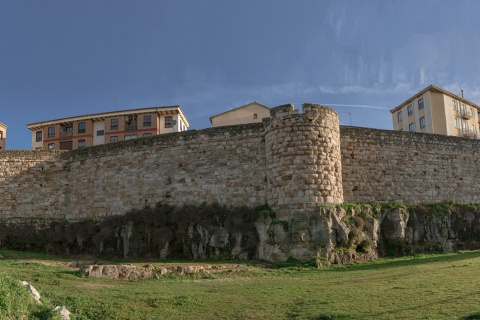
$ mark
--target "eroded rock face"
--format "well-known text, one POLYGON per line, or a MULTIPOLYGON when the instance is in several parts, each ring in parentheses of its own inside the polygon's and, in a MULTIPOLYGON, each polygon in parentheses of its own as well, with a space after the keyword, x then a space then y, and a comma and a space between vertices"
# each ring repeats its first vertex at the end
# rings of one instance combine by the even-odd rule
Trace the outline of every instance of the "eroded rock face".
MULTIPOLYGON (((449 252, 457 250, 480 248, 480 208, 474 205, 446 203, 406 208, 401 206, 344 205, 335 207, 320 207, 314 210, 305 210, 292 216, 280 216, 268 209, 230 208, 210 206, 180 211, 176 208, 162 207, 135 212, 101 221, 83 221, 79 225, 42 222, 41 226, 31 227, 26 223, 0 225, 0 237, 14 244, 2 248, 21 249, 35 250, 47 252, 53 248, 58 253, 90 254, 94 256, 110 258, 114 257, 197 260, 260 259, 279 262, 292 258, 300 260, 318 260, 324 265, 376 259, 378 255, 399 255, 436 251, 449 252)), ((134 278, 151 277, 150 270, 137 271, 134 276, 130 270, 119 270, 100 266, 90 272, 110 277, 110 272, 128 280, 130 276, 134 278)), ((71 264, 81 267, 80 261, 71 264)))
POLYGON ((264 219, 255 225, 259 233, 260 243, 258 247, 258 258, 270 261, 284 261, 290 257, 300 260, 323 259, 329 263, 342 263, 346 261, 350 262, 362 260, 369 260, 377 258, 376 248, 379 237, 379 225, 371 209, 357 212, 353 210, 347 212, 343 209, 327 208, 321 208, 309 214, 299 215, 288 221, 269 219, 264 219))

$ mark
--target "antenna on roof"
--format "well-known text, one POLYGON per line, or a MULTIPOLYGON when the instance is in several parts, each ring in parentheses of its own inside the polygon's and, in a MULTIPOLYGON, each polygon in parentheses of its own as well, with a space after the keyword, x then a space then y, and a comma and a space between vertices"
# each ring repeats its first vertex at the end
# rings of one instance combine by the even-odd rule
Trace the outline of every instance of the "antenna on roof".
POLYGON ((348 114, 349 114, 350 122, 350 126, 352 126, 352 119, 351 112, 344 112, 348 114))

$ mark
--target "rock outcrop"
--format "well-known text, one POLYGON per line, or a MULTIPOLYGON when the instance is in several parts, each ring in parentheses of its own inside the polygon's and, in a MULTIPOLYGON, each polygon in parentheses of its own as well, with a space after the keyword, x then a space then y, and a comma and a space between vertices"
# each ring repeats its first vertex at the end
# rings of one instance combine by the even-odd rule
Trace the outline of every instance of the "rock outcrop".
POLYGON ((85 266, 80 269, 80 273, 85 276, 111 279, 118 280, 125 280, 134 281, 152 278, 159 278, 169 274, 183 276, 183 275, 206 276, 216 273, 227 272, 227 273, 248 271, 250 269, 243 265, 236 264, 216 265, 180 265, 158 266, 149 265, 145 266, 125 265, 121 264, 119 265, 95 265, 85 266))
POLYGON ((31 285, 28 282, 24 281, 20 281, 21 285, 26 288, 26 289, 31 295, 37 304, 42 304, 42 302, 40 300, 41 297, 38 291, 31 285))
MULTIPOLYGON (((21 285, 26 288, 26 289, 31 295, 37 304, 42 304, 41 300, 40 302, 41 297, 39 292, 31 285, 28 282, 24 281, 20 281, 21 285)), ((49 311, 54 314, 57 313, 59 314, 62 320, 70 320, 70 311, 64 306, 57 306, 53 310, 49 311)))
MULTIPOLYGON (((379 256, 408 254, 433 251, 450 252, 455 250, 480 248, 480 207, 473 204, 445 203, 405 207, 397 204, 383 205, 355 205, 349 203, 336 206, 326 206, 298 213, 292 217, 280 216, 265 207, 254 209, 244 207, 229 208, 216 205, 178 208, 162 205, 96 221, 86 220, 78 223, 40 222, 0 222, 0 236, 3 248, 37 251, 65 254, 86 254, 106 258, 111 257, 197 260, 260 259, 279 262, 292 258, 300 260, 317 260, 319 265, 340 264, 375 259, 379 256)), ((110 269, 103 266, 88 271, 102 275, 117 274, 125 279, 151 277, 151 270, 110 269)), ((81 267, 80 262, 76 262, 71 265, 81 267)))

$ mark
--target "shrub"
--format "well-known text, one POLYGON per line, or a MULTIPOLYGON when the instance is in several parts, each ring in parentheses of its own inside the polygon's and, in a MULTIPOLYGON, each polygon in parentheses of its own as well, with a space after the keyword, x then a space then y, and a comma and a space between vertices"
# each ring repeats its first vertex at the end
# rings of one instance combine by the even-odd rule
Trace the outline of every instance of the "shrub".
POLYGON ((22 319, 29 313, 29 309, 33 306, 33 298, 29 294, 25 288, 16 280, 7 275, 5 272, 0 272, 0 319, 22 319))

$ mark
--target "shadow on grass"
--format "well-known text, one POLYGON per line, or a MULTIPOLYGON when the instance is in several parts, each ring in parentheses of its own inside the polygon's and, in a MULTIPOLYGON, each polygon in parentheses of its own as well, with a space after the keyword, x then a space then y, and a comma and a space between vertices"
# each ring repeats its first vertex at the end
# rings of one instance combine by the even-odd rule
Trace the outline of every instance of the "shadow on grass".
POLYGON ((465 316, 459 319, 462 320, 473 320, 480 319, 480 311, 473 313, 465 316))
POLYGON ((340 266, 336 265, 332 266, 332 267, 324 270, 327 272, 341 272, 363 270, 394 268, 427 264, 438 262, 450 262, 461 261, 471 259, 480 258, 480 251, 471 251, 467 252, 462 252, 451 254, 440 254, 436 255, 404 257, 400 258, 383 259, 367 263, 363 263, 340 266))
MULTIPOLYGON (((379 312, 371 314, 368 314, 368 318, 377 319, 383 319, 387 315, 393 315, 397 312, 401 312, 408 309, 409 311, 416 310, 421 310, 426 307, 434 305, 442 305, 450 303, 453 301, 458 301, 471 296, 471 291, 462 295, 459 295, 455 297, 451 297, 447 299, 438 300, 437 302, 433 303, 428 303, 413 305, 411 305, 407 308, 402 308, 390 309, 387 311, 379 312)), ((458 319, 462 320, 467 320, 480 319, 480 312, 475 312, 471 314, 458 319)))
POLYGON ((339 311, 324 311, 320 314, 311 315, 304 313, 307 312, 307 313, 312 309, 312 305, 313 306, 325 305, 321 309, 328 310, 328 306, 329 302, 325 301, 319 301, 315 299, 296 298, 291 301, 291 306, 287 313, 287 319, 323 320, 346 319, 352 319, 356 318, 355 315, 350 312, 339 311))
POLYGON ((326 313, 322 314, 317 317, 312 318, 309 320, 328 320, 347 319, 351 319, 355 318, 354 316, 348 313, 336 312, 326 313))

